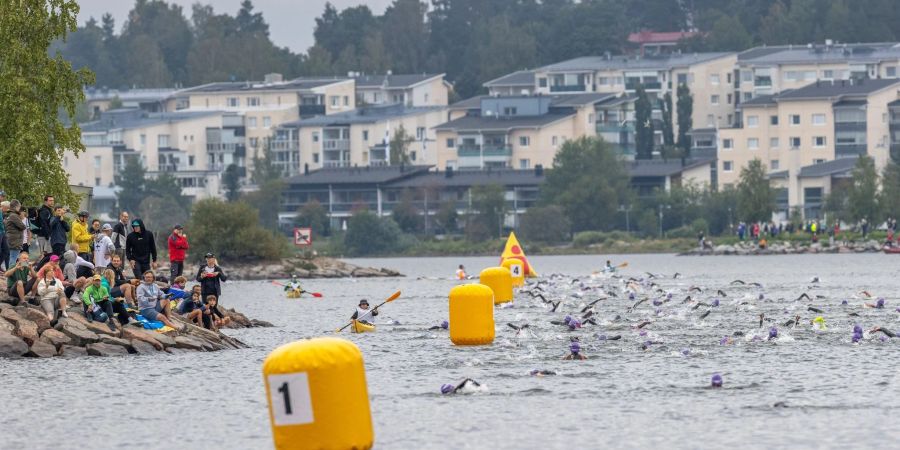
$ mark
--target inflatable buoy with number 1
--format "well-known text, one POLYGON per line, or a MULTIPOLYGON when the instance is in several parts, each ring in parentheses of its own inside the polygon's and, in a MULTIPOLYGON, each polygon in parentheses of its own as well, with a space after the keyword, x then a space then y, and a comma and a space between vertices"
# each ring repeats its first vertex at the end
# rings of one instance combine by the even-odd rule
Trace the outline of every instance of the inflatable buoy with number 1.
POLYGON ((449 296, 449 305, 450 338, 454 345, 484 345, 493 343, 495 332, 493 292, 488 286, 480 284, 468 284, 456 286, 451 290, 449 296))
POLYGON ((277 348, 268 355, 263 364, 263 372, 275 449, 368 449, 373 446, 374 436, 362 354, 356 345, 347 340, 328 337, 293 342, 277 348))
POLYGON ((491 267, 481 271, 480 276, 480 283, 489 287, 493 291, 494 299, 493 297, 494 304, 499 304, 513 301, 513 285, 511 272, 507 268, 501 267, 491 267))

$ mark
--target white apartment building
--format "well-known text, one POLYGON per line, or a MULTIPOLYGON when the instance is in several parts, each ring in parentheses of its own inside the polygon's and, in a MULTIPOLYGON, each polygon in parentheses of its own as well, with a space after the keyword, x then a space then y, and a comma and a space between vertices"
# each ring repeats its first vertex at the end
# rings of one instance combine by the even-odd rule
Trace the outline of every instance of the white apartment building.
POLYGON ((395 104, 400 104, 411 107, 422 107, 447 106, 451 85, 444 78, 444 74, 402 74, 394 75, 389 73, 385 75, 354 75, 356 86, 356 103, 361 106, 373 106, 395 104))

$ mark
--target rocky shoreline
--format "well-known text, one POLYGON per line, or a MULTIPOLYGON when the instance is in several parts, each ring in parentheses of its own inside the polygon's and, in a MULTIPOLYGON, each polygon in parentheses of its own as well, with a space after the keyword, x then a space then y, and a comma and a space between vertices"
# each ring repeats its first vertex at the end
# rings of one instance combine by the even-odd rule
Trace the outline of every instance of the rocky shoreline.
POLYGON ((222 265, 230 280, 280 280, 287 279, 294 275, 300 278, 347 278, 402 277, 403 275, 396 271, 385 268, 378 269, 358 266, 334 258, 318 257, 309 259, 295 257, 276 262, 268 263, 264 262, 249 264, 237 264, 227 261, 222 265))
POLYGON ((866 241, 838 241, 831 245, 827 242, 809 243, 802 243, 786 241, 773 241, 764 249, 760 249, 754 241, 747 241, 732 245, 721 245, 715 246, 711 249, 696 249, 678 254, 678 256, 708 256, 737 255, 741 256, 750 255, 776 255, 828 253, 837 254, 860 253, 881 253, 883 248, 881 242, 874 240, 866 241))
MULTIPOLYGON (((53 326, 41 309, 31 304, 14 305, 0 301, 0 358, 35 357, 125 356, 130 354, 175 353, 191 351, 214 351, 247 348, 246 344, 219 331, 214 331, 188 324, 179 315, 173 315, 175 322, 187 325, 182 332, 172 331, 164 333, 145 329, 134 321, 112 332, 105 323, 87 321, 80 308, 71 306, 67 311, 69 318, 62 318, 53 326)), ((233 320, 227 328, 272 327, 268 322, 249 319, 241 313, 226 309, 222 311, 233 320)))

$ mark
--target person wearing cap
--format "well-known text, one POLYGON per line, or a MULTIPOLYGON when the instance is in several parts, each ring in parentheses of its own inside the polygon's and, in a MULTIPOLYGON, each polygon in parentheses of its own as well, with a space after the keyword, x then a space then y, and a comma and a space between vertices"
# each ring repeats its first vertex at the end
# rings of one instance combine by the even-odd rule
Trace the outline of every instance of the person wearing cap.
POLYGON ((68 241, 67 233, 70 231, 70 224, 64 220, 65 208, 58 206, 54 210, 54 215, 50 220, 50 230, 49 239, 52 250, 52 254, 58 257, 61 257, 65 251, 66 245, 68 241))
POLYGON ((115 252, 114 244, 111 238, 112 230, 112 226, 109 224, 104 224, 96 235, 93 242, 93 259, 95 267, 103 268, 108 267, 111 262, 111 258, 115 252))
POLYGON ((68 317, 66 312, 67 304, 64 288, 63 281, 55 276, 53 271, 48 270, 39 277, 40 281, 37 284, 37 293, 42 308, 49 320, 54 321, 58 319, 58 315, 68 317))
POLYGON ((465 378, 464 380, 455 384, 443 384, 441 387, 441 393, 445 395, 460 393, 470 393, 480 391, 482 387, 482 384, 473 379, 469 378, 465 378))
POLYGON ((586 360, 587 358, 586 356, 580 353, 581 349, 579 341, 571 341, 569 349, 570 353, 563 357, 563 360, 586 360))
POLYGON ((213 295, 218 299, 221 295, 221 282, 227 281, 227 276, 218 264, 214 254, 209 252, 205 254, 206 264, 201 266, 198 270, 196 281, 201 285, 201 299, 207 299, 209 295, 213 295))
POLYGON ((102 285, 102 275, 93 275, 91 284, 85 290, 82 296, 82 301, 85 313, 88 320, 95 319, 101 322, 106 322, 111 331, 116 331, 115 319, 113 321, 113 310, 112 303, 108 289, 102 285))
POLYGON ((157 263, 157 250, 155 240, 153 233, 149 232, 141 219, 137 218, 131 221, 133 231, 127 236, 125 249, 126 257, 129 262, 134 273, 135 278, 141 278, 142 274, 148 271, 155 270, 157 263))
POLYGON ((71 224, 71 242, 78 245, 77 252, 78 256, 87 260, 91 259, 90 254, 90 244, 92 239, 87 227, 87 221, 89 214, 87 211, 80 211, 77 216, 77 219, 71 224))
POLYGON ((173 231, 167 240, 169 253, 170 265, 170 278, 173 279, 182 275, 184 266, 185 253, 189 248, 187 238, 183 231, 183 226, 179 224, 174 226, 173 231))
POLYGON ((369 304, 366 299, 362 299, 359 304, 356 310, 351 317, 351 320, 356 320, 364 324, 372 324, 367 320, 371 316, 373 317, 379 314, 377 308, 373 310, 369 311, 369 304))

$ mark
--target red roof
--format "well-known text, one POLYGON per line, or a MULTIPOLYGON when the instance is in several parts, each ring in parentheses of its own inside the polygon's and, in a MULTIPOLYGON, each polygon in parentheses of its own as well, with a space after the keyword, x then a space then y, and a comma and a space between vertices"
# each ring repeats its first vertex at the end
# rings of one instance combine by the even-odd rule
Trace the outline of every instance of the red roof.
POLYGON ((698 34, 695 32, 664 32, 643 31, 636 33, 631 33, 628 37, 629 42, 637 44, 660 43, 676 43, 682 39, 690 38, 698 34))

